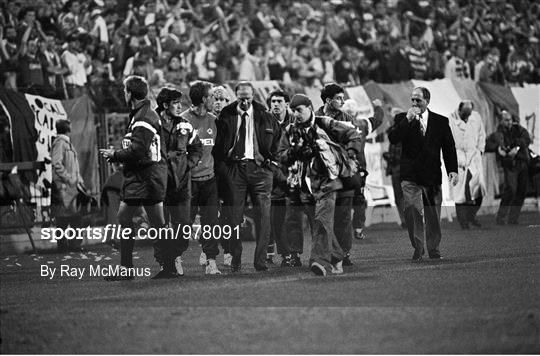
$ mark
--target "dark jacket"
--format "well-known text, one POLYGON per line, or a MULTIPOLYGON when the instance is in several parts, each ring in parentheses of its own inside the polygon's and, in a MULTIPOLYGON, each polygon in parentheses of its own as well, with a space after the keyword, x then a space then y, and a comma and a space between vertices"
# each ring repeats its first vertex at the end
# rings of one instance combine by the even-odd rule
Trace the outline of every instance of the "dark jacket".
POLYGON ((455 144, 449 124, 448 118, 432 112, 428 110, 429 115, 427 129, 424 137, 420 130, 420 122, 417 120, 408 121, 406 117, 406 113, 401 113, 395 116, 394 124, 388 131, 388 136, 391 144, 402 143, 402 150, 400 170, 400 180, 405 180, 412 181, 420 185, 429 186, 434 186, 442 184, 442 179, 440 155, 442 150, 444 160, 447 172, 457 172, 457 157, 455 144))
POLYGON ((527 165, 530 158, 528 151, 528 146, 530 145, 531 141, 528 131, 523 127, 518 124, 513 124, 511 128, 507 130, 504 126, 499 125, 496 132, 492 133, 486 140, 485 152, 495 152, 498 161, 500 161, 503 168, 516 169, 520 169, 527 165), (507 152, 516 147, 520 147, 520 149, 514 158, 508 156, 503 157, 499 155, 498 150, 499 146, 507 152))
MULTIPOLYGON (((384 117, 384 111, 380 106, 375 106, 374 111, 374 116, 367 119, 369 120, 360 120, 359 123, 356 123, 361 132, 362 138, 361 142, 361 146, 357 156, 359 163, 360 167, 366 169, 366 160, 364 150, 367 135, 369 134, 381 125, 384 117)), ((333 119, 344 122, 350 122, 354 124, 353 117, 346 113, 340 111, 332 117, 333 119)), ((316 116, 327 116, 324 112, 324 106, 321 106, 315 113, 316 116)))
MULTIPOLYGON (((281 138, 281 130, 278 123, 272 115, 266 109, 263 105, 253 100, 253 108, 254 128, 257 139, 259 152, 263 158, 263 162, 257 162, 259 166, 267 165, 272 161, 277 162, 277 152, 280 136, 281 138)), ((216 168, 216 172, 220 170, 218 166, 229 161, 228 153, 233 147, 237 133, 238 117, 237 106, 239 102, 235 101, 227 106, 222 110, 216 123, 217 129, 216 141, 212 153, 214 157, 216 168)))
POLYGON ((166 180, 167 176, 166 165, 162 148, 160 134, 160 120, 158 114, 150 108, 150 100, 144 100, 137 105, 131 112, 129 116, 130 122, 127 132, 122 142, 122 149, 116 150, 111 160, 115 162, 119 162, 124 164, 124 178, 122 190, 122 200, 145 199, 163 201, 165 194, 166 180))
MULTIPOLYGON (((287 183, 288 167, 277 161, 277 166, 273 171, 273 187, 271 196, 273 200, 285 199, 287 192, 287 183)), ((292 121, 291 114, 287 112, 283 122, 277 124, 280 126, 282 138, 286 133, 286 129, 292 121)))
POLYGON ((200 162, 203 151, 202 144, 192 125, 187 119, 180 117, 170 119, 163 117, 166 114, 162 113, 161 122, 162 129, 161 134, 163 147, 166 153, 167 167, 167 195, 166 200, 169 202, 178 202, 189 198, 189 188, 190 170, 200 162))
MULTIPOLYGON (((312 124, 308 130, 298 128, 295 124, 290 124, 286 129, 286 133, 282 136, 279 147, 279 156, 282 163, 291 168, 288 180, 290 185, 294 187, 298 185, 305 189, 310 189, 311 193, 316 197, 328 192, 338 190, 343 188, 343 183, 339 177, 331 177, 328 164, 323 161, 320 145, 316 145, 315 141, 322 139, 325 141, 329 140, 342 147, 343 150, 353 150, 356 154, 360 150, 361 144, 361 137, 359 131, 351 124, 343 123, 325 116, 314 116, 312 124), (314 147, 315 144, 318 148, 314 148, 314 156, 310 159, 306 159, 296 156, 296 146, 309 146, 314 147), (311 183, 310 188, 306 186, 305 176, 309 177, 311 183)), ((334 157, 338 160, 345 158, 343 157, 334 157)), ((340 167, 332 167, 337 171, 340 167)))

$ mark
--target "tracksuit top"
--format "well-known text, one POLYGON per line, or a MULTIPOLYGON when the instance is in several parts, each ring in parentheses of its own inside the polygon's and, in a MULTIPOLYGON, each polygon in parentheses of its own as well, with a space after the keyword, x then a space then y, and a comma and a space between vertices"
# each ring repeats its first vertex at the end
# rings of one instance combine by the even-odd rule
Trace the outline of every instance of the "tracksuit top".
POLYGON ((216 118, 212 113, 208 112, 203 116, 198 116, 191 108, 181 114, 181 117, 189 121, 193 127, 203 146, 203 153, 198 165, 192 168, 191 173, 192 180, 196 180, 199 178, 211 179, 214 175, 214 159, 212 155, 212 150, 214 146, 217 131, 215 122, 216 118))

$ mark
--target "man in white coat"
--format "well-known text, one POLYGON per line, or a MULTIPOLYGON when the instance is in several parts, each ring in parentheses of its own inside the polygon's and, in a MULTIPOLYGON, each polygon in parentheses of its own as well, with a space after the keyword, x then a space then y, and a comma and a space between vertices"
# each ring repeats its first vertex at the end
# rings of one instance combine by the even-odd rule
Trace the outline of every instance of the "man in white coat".
POLYGON ((451 187, 451 196, 455 202, 457 218, 460 224, 463 229, 469 229, 470 224, 479 227, 480 223, 476 219, 476 215, 481 205, 483 197, 486 191, 482 159, 485 147, 486 134, 482 120, 478 112, 473 111, 474 105, 472 101, 468 100, 461 101, 457 110, 450 115, 450 126, 455 142, 458 161, 458 166, 459 182, 455 187, 451 187))

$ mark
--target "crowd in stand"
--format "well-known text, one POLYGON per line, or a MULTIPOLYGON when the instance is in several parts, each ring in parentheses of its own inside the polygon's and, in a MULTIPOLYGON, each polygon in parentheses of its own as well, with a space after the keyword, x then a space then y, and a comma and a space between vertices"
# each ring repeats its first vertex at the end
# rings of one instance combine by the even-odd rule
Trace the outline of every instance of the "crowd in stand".
POLYGON ((535 0, 520 0, 509 2, 497 0, 378 0, 338 1, 214 0, 199 1, 181 0, 138 0, 48 1, 2 0, 0 23, 0 71, 4 87, 21 91, 62 98, 76 96, 89 90, 106 94, 112 82, 120 83, 125 77, 135 74, 145 77, 153 87, 169 83, 181 88, 198 79, 218 83, 233 80, 268 80, 293 81, 305 86, 321 88, 324 83, 335 82, 346 85, 358 85, 371 81, 390 83, 413 79, 429 80, 447 77, 466 78, 505 85, 540 82, 540 8, 535 0))

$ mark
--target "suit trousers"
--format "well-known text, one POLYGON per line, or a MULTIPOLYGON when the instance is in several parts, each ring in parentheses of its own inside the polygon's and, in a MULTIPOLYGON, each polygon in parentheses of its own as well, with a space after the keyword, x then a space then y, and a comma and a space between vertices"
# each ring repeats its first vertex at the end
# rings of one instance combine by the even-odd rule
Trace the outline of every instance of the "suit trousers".
POLYGON ((440 215, 442 199, 441 186, 423 186, 411 181, 402 181, 401 183, 404 199, 404 215, 410 240, 413 247, 420 255, 424 255, 424 224, 425 226, 425 237, 427 250, 430 256, 440 254, 439 247, 441 239, 440 215))
POLYGON ((278 253, 283 256, 291 254, 302 254, 303 252, 304 235, 303 228, 303 206, 299 190, 292 190, 286 199, 286 208, 284 228, 284 234, 282 235, 282 239, 277 241, 278 253))
MULTIPOLYGON (((252 160, 246 161, 235 161, 228 164, 226 178, 230 188, 231 209, 230 213, 231 215, 230 224, 233 229, 242 223, 245 203, 247 194, 249 194, 254 205, 256 232, 256 247, 254 257, 254 263, 255 267, 261 267, 266 265, 266 260, 267 248, 270 237, 270 223, 271 195, 273 176, 273 172, 268 168, 259 166, 252 160)), ((233 257, 233 263, 240 263, 242 251, 242 244, 239 238, 230 238, 230 245, 231 254, 233 257)))

